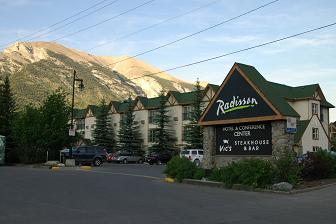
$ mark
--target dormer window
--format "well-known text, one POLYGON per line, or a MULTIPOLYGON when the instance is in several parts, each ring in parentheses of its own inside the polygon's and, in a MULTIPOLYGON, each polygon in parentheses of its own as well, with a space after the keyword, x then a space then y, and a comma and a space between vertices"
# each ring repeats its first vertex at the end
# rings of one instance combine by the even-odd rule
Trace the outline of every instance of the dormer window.
POLYGON ((315 114, 318 115, 318 107, 319 109, 318 104, 314 103, 312 103, 312 104, 312 114, 315 115, 315 114))

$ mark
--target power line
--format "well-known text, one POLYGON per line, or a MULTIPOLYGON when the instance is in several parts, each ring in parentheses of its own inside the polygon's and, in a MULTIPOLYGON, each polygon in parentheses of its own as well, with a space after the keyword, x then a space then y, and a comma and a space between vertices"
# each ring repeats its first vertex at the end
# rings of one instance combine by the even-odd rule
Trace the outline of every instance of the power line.
POLYGON ((119 17, 130 12, 135 10, 139 8, 149 4, 157 0, 151 0, 149 1, 148 1, 136 6, 136 7, 129 9, 119 14, 104 20, 93 25, 91 25, 81 29, 69 34, 65 35, 53 40, 53 41, 57 41, 64 38, 72 36, 81 32, 85 31, 102 24, 119 17))
POLYGON ((178 39, 159 46, 154 48, 140 53, 133 56, 129 57, 126 58, 110 64, 107 64, 107 66, 112 65, 135 58, 139 56, 144 55, 146 54, 157 50, 163 48, 181 41, 186 39, 192 37, 209 30, 224 24, 239 18, 251 13, 268 6, 277 2, 280 0, 275 0, 270 2, 269 2, 258 7, 243 13, 221 22, 206 28, 196 32, 183 37, 178 39))
POLYGON ((3 47, 8 45, 14 42, 20 41, 28 37, 30 37, 42 32, 60 24, 73 18, 99 5, 109 0, 104 0, 99 2, 98 2, 91 6, 70 16, 57 22, 53 24, 48 26, 48 27, 40 29, 34 32, 17 39, 13 41, 9 42, 5 44, 0 45, 0 47, 3 47))
POLYGON ((274 40, 262 43, 263 44, 254 45, 254 46, 238 50, 228 53, 209 58, 194 62, 187 64, 174 67, 158 72, 145 75, 133 78, 126 80, 132 80, 137 79, 148 76, 152 76, 166 72, 176 70, 178 69, 187 67, 206 62, 214 60, 231 55, 250 50, 261 47, 279 42, 295 37, 303 35, 309 33, 319 30, 321 30, 336 25, 336 22, 334 22, 329 24, 315 28, 305 31, 288 36, 274 40))
POLYGON ((215 0, 201 6, 188 11, 177 15, 172 17, 170 17, 159 22, 143 28, 138 30, 124 35, 112 40, 95 46, 88 49, 85 50, 88 51, 104 46, 116 41, 127 38, 134 35, 150 29, 162 24, 179 18, 190 14, 200 10, 204 8, 208 7, 222 0, 215 0))
POLYGON ((33 40, 37 38, 41 37, 54 32, 63 28, 80 20, 93 14, 98 11, 102 10, 103 9, 120 1, 121 0, 115 0, 105 5, 86 14, 71 21, 63 25, 51 30, 36 36, 35 36, 27 41, 29 41, 33 40))

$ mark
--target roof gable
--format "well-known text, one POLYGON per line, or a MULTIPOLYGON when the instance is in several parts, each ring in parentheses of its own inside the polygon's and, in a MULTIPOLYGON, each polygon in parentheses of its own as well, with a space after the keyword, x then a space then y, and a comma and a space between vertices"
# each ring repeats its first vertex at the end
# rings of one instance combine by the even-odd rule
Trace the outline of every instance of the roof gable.
POLYGON ((116 101, 111 101, 110 104, 110 111, 113 113, 117 113, 118 110, 120 105, 120 102, 116 101))
MULTIPOLYGON (((221 124, 241 122, 242 120, 247 121, 274 120, 280 118, 280 114, 276 109, 259 89, 241 69, 236 63, 232 68, 206 109, 201 119, 201 124, 221 124)), ((263 78, 262 76, 257 78, 263 78)))

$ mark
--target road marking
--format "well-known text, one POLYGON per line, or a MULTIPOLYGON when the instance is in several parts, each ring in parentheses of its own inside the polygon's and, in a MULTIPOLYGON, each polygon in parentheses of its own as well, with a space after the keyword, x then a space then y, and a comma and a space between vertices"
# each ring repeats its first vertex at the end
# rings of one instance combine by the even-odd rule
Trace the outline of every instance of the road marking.
POLYGON ((164 180, 164 178, 152 176, 145 175, 135 174, 126 173, 114 172, 100 171, 92 170, 89 172, 99 173, 108 174, 117 175, 128 176, 139 177, 151 179, 160 180, 164 180))

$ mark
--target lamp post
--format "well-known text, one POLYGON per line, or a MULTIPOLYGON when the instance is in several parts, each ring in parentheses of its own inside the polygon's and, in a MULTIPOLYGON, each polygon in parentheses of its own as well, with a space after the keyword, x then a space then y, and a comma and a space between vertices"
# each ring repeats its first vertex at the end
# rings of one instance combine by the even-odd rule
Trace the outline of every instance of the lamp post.
MULTIPOLYGON (((72 94, 72 98, 71 115, 71 128, 73 132, 74 127, 74 123, 73 119, 74 115, 74 104, 75 88, 75 84, 76 82, 80 82, 79 86, 78 86, 81 91, 85 88, 84 87, 83 79, 77 78, 76 75, 76 70, 74 70, 73 73, 73 79, 72 94)), ((70 147, 69 152, 69 159, 72 159, 72 147, 70 147)), ((69 134, 70 136, 70 131, 69 134)))

